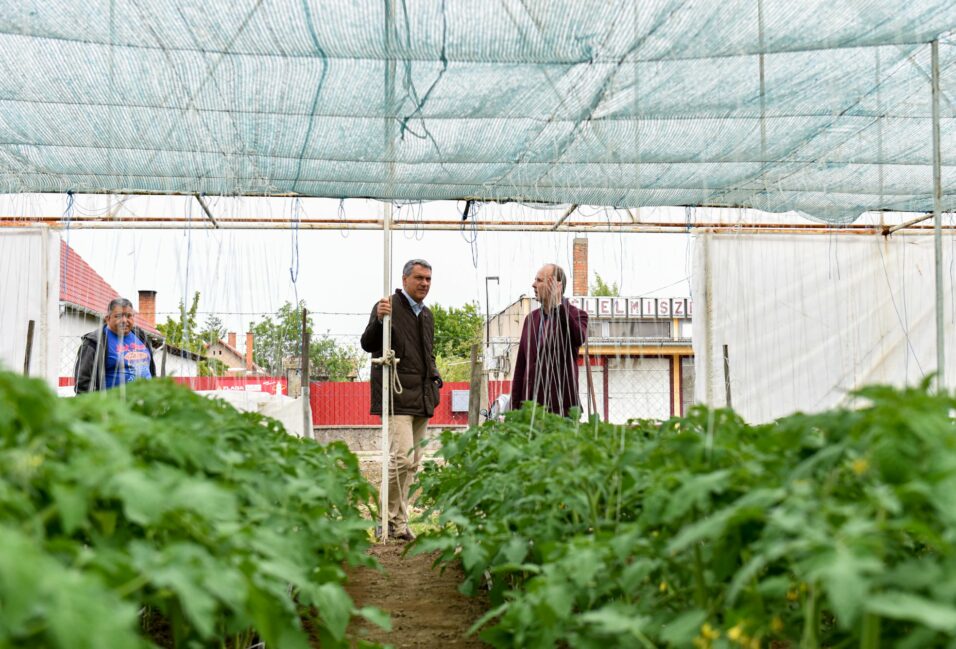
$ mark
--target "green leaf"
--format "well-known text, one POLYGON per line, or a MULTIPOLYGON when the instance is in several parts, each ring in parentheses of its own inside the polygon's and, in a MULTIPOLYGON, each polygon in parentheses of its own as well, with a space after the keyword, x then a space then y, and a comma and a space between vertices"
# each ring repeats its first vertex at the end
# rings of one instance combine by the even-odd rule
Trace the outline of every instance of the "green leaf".
POLYGON ((692 639, 697 636, 702 625, 707 619, 707 612, 695 609, 682 614, 666 625, 660 635, 661 639, 673 646, 678 647, 690 646, 692 639))
POLYGON ((56 504, 60 519, 66 534, 71 534, 85 523, 88 512, 86 496, 75 488, 64 485, 54 485, 51 489, 51 494, 56 504))
POLYGON ((131 554, 135 565, 149 580, 154 587, 169 588, 179 601, 186 616, 204 638, 212 637, 215 626, 216 601, 204 586, 206 573, 210 574, 216 569, 211 558, 203 547, 192 544, 178 543, 159 550, 150 547, 142 542, 135 542, 131 547, 131 554))
POLYGON ((357 610, 356 614, 388 632, 392 630, 392 626, 391 619, 388 613, 376 607, 366 606, 357 610))
POLYGON ((655 560, 641 557, 636 559, 620 571, 618 578, 623 593, 630 595, 636 594, 640 586, 660 564, 655 560))
POLYGON ((480 545, 473 543, 467 543, 462 548, 461 556, 462 564, 466 571, 471 571, 478 567, 483 566, 485 562, 484 553, 480 545))
POLYGON ((118 496, 122 501, 126 517, 137 524, 145 526, 158 519, 166 510, 166 495, 164 489, 141 470, 128 470, 114 476, 112 483, 118 496))
POLYGON ((815 562, 818 566, 811 572, 822 579, 825 587, 826 593, 838 622, 842 628, 848 628, 855 623, 869 592, 869 575, 877 573, 882 569, 882 563, 874 558, 855 554, 844 546, 838 545, 835 551, 825 555, 815 562))
POLYGON ((528 549, 528 544, 526 540, 518 536, 513 536, 502 549, 502 552, 509 563, 516 564, 520 564, 527 555, 528 549))
POLYGON ((708 498, 713 493, 720 493, 726 487, 732 473, 728 470, 719 470, 714 472, 689 476, 677 491, 672 495, 664 512, 664 522, 673 521, 685 515, 695 506, 699 509, 708 509, 708 498))
POLYGON ((578 619, 584 624, 591 626, 597 633, 614 636, 627 635, 634 637, 642 636, 647 620, 643 617, 639 616, 635 610, 618 604, 612 604, 581 614, 578 619))
POLYGON ((956 608, 919 596, 908 593, 896 591, 876 594, 871 596, 864 604, 865 611, 888 618, 915 622, 946 633, 956 633, 956 608))
POLYGON ((353 607, 353 603, 350 597, 339 584, 327 583, 318 587, 315 591, 313 598, 322 619, 333 637, 337 640, 343 640, 353 607))

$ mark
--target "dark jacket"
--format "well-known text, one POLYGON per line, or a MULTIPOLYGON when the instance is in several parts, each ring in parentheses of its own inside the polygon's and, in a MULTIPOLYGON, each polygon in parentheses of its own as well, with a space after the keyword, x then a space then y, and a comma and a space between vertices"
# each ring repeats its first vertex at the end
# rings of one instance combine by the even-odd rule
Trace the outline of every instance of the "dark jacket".
MULTIPOLYGON (((442 383, 436 365, 433 351, 434 335, 434 316, 426 306, 417 318, 401 290, 396 290, 392 298, 391 331, 391 346, 399 360, 397 373, 403 387, 400 394, 393 393, 391 412, 395 414, 431 417, 439 402, 439 389, 442 383)), ((361 338, 361 348, 376 358, 381 357, 383 345, 383 323, 378 320, 376 303, 372 310, 368 324, 361 338)), ((373 365, 371 372, 371 414, 382 415, 382 365, 373 365)))
MULTIPOLYGON (((106 359, 105 324, 97 329, 82 336, 74 369, 75 393, 81 393, 102 390, 105 384, 105 365, 106 359)), ((131 332, 150 349, 150 362, 149 367, 151 376, 156 377, 156 370, 152 352, 152 347, 146 334, 140 327, 132 327, 131 332)))
POLYGON ((577 357, 580 348, 587 336, 589 315, 564 299, 550 317, 545 319, 541 308, 532 311, 526 318, 522 330, 512 383, 511 407, 517 410, 524 401, 534 401, 556 414, 567 416, 571 407, 580 407, 577 357))

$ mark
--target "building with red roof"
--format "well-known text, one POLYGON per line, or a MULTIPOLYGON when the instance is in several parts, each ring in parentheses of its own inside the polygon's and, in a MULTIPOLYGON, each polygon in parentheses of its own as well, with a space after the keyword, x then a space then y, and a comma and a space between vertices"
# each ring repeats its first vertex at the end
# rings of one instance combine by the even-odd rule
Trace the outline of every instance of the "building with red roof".
MULTIPOLYGON (((123 297, 74 250, 61 239, 60 252, 60 287, 59 298, 62 312, 66 309, 84 312, 96 320, 102 320, 109 302, 116 298, 123 297)), ((147 307, 145 315, 141 309, 135 310, 134 324, 160 340, 164 337, 155 327, 155 291, 140 291, 141 298, 144 293, 151 293, 152 301, 148 303, 152 308, 147 307)), ((146 306, 141 299, 141 307, 146 306)))
MULTIPOLYGON (((82 335, 103 325, 105 313, 110 301, 122 296, 73 249, 61 240, 60 245, 59 319, 60 333, 60 386, 72 386, 77 351, 82 335)), ((198 376, 199 362, 205 360, 204 356, 168 345, 164 345, 154 352, 158 374, 168 376, 198 376)), ((134 324, 142 329, 152 338, 155 346, 164 341, 164 336, 156 327, 155 291, 139 290, 137 306, 134 310, 134 324)))

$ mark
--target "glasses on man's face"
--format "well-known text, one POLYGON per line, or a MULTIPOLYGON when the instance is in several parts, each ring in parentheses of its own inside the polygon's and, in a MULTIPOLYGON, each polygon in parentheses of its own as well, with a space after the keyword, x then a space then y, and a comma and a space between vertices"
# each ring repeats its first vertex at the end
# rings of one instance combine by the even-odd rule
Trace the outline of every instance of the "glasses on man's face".
POLYGON ((110 315, 110 318, 115 319, 121 319, 132 320, 134 317, 134 315, 130 313, 124 313, 115 313, 110 315))

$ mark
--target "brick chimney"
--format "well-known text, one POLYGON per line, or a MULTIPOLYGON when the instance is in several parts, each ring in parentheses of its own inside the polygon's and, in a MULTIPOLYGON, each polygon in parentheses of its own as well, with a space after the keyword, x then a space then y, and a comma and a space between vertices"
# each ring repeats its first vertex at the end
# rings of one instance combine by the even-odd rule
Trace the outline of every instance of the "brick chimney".
POLYGON ((155 328, 156 322, 156 312, 155 301, 157 292, 152 290, 138 290, 138 312, 142 320, 151 327, 155 328))
POLYGON ((228 332, 227 337, 227 341, 228 345, 234 349, 236 349, 236 332, 228 332))
POLYGON ((254 336, 252 332, 246 332, 246 348, 245 353, 246 369, 252 372, 253 366, 254 336))
POLYGON ((573 296, 587 296, 589 291, 588 280, 588 238, 575 238, 573 242, 573 296))

